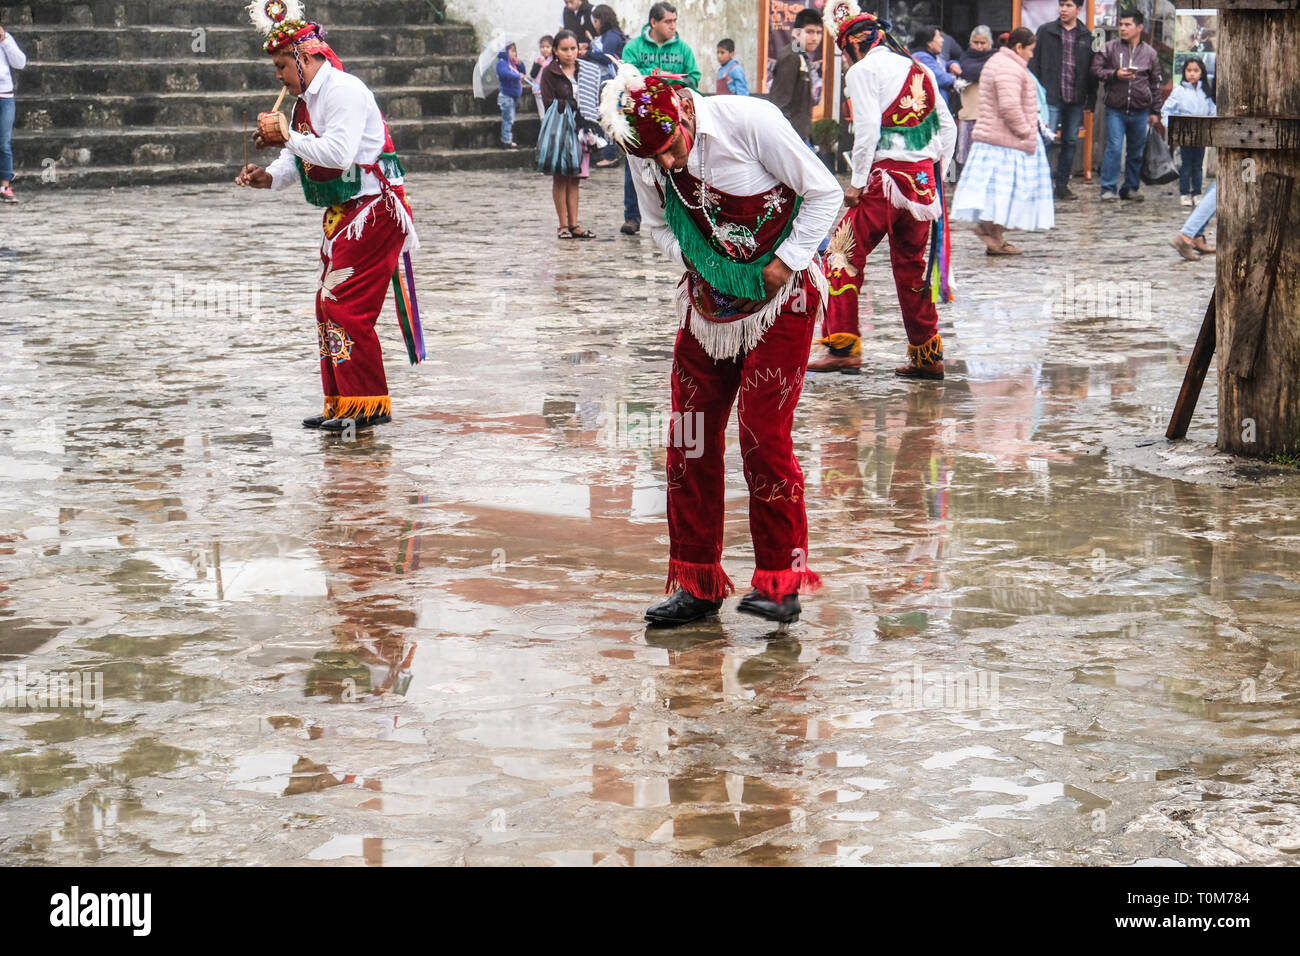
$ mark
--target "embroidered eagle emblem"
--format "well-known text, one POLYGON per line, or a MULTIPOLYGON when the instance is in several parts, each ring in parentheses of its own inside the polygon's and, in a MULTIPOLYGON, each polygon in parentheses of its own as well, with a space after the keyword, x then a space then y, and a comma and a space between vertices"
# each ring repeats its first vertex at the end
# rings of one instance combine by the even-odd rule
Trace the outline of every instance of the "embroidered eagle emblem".
POLYGON ((906 92, 899 98, 898 103, 899 110, 892 115, 893 125, 903 125, 914 119, 919 119, 929 110, 930 106, 925 86, 924 75, 915 69, 911 75, 909 86, 906 92))
POLYGON ((832 235, 827 247, 826 260, 830 273, 846 273, 853 278, 858 275, 858 270, 851 265, 851 260, 856 250, 856 242, 850 220, 846 217, 832 235))
POLYGON ((331 300, 338 301, 332 290, 339 284, 350 278, 355 271, 351 266, 342 269, 330 270, 323 275, 319 282, 318 289, 322 298, 331 300))

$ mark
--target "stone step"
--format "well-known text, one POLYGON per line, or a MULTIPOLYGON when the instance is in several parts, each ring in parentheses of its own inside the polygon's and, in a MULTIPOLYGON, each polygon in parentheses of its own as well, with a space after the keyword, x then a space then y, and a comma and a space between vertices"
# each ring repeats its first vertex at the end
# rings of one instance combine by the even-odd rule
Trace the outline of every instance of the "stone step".
MULTIPOLYGON (((101 61, 94 60, 47 63, 32 62, 20 74, 22 99, 42 94, 125 94, 153 92, 210 92, 255 91, 259 94, 276 92, 278 86, 268 57, 254 59, 136 60, 101 61)), ((419 57, 353 57, 345 67, 372 88, 410 84, 420 86, 453 85, 471 87, 474 61, 466 56, 427 56, 419 57)))
MULTIPOLYGON (((214 21, 224 25, 246 25, 248 21, 243 1, 215 3, 210 0, 33 0, 25 3, 0 4, 0 22, 8 28, 52 24, 103 27, 137 25, 201 26, 214 21)), ((445 0, 305 0, 305 15, 327 27, 353 25, 398 25, 441 22, 445 17, 445 0)))
MULTIPOLYGON (((418 154, 408 167, 408 171, 415 173, 454 170, 512 169, 535 169, 536 152, 532 148, 512 150, 489 148, 487 149, 435 150, 418 154)), ((413 183, 413 188, 419 188, 418 176, 413 183)))
MULTIPOLYGON (((14 180, 20 197, 39 188, 94 188, 137 187, 173 183, 204 184, 233 182, 235 167, 218 162, 195 162, 115 166, 92 166, 57 169, 53 181, 42 181, 42 169, 18 167, 14 180)), ((458 150, 436 150, 413 157, 404 163, 412 177, 407 178, 412 189, 420 188, 422 174, 451 170, 504 169, 532 170, 535 163, 535 152, 530 149, 508 150, 489 148, 458 150)))
MULTIPOLYGON (((272 106, 277 92, 272 86, 259 94, 248 91, 197 93, 144 93, 132 95, 110 95, 104 94, 19 96, 17 105, 15 128, 20 130, 69 129, 113 129, 134 127, 241 126, 245 111, 252 117, 272 106)), ((389 119, 441 116, 477 116, 498 113, 494 98, 478 99, 467 86, 453 85, 377 87, 373 91, 382 113, 389 119)), ((531 94, 524 97, 520 107, 533 108, 531 94)))
POLYGON ((53 172, 47 167, 32 167, 18 166, 15 171, 15 189, 22 195, 40 188, 84 187, 93 188, 132 187, 171 183, 207 184, 234 180, 229 165, 213 162, 200 163, 117 166, 53 167, 53 172))
MULTIPOLYGON (((48 63, 65 61, 162 59, 198 64, 208 58, 216 60, 265 57, 252 27, 144 26, 93 29, 74 26, 12 28, 29 60, 48 63)), ((462 56, 474 60, 480 49, 472 27, 462 24, 411 24, 402 26, 359 26, 329 30, 329 40, 346 67, 350 56, 462 56)))
MULTIPOLYGON (((278 91, 271 66, 245 16, 243 0, 36 0, 24 4, 0 0, 0 22, 15 32, 29 57, 29 68, 19 76, 14 150, 24 190, 52 179, 55 186, 131 186, 175 182, 219 182, 231 178, 245 157, 244 120, 269 107, 278 91)), ((472 96, 472 72, 480 47, 472 26, 445 22, 444 0, 307 0, 307 15, 324 23, 344 64, 374 91, 408 170, 420 171, 468 168, 528 168, 534 164, 534 149, 499 149, 499 115, 494 96, 480 101, 472 96)), ((531 148, 540 125, 532 93, 524 94, 514 139, 531 148)), ((252 151, 248 158, 267 162, 275 153, 252 151)))
MULTIPOLYGON (((243 125, 212 128, 128 128, 122 129, 21 131, 14 134, 12 147, 19 163, 41 168, 47 159, 55 161, 57 172, 90 166, 155 166, 164 163, 215 163, 236 169, 245 159, 243 125)), ((422 153, 461 149, 474 150, 494 147, 499 139, 500 117, 481 116, 477 117, 432 117, 390 121, 389 128, 403 163, 422 153)), ((535 111, 521 114, 514 127, 516 143, 535 146, 541 122, 535 111)), ((276 152, 249 149, 250 161, 264 164, 275 157, 276 152)))

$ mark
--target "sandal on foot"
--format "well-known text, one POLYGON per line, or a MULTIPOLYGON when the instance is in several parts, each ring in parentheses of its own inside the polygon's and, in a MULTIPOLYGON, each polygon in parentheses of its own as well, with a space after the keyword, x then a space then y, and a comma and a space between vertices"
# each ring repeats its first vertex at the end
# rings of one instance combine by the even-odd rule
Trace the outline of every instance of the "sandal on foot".
POLYGON ((574 239, 595 239, 595 234, 576 225, 569 228, 574 239))
POLYGON ((986 251, 988 255, 1019 255, 1023 252, 1009 242, 1003 241, 1001 245, 995 248, 991 245, 986 251))
POLYGON ((557 239, 572 239, 575 237, 569 226, 562 226, 557 229, 557 239))

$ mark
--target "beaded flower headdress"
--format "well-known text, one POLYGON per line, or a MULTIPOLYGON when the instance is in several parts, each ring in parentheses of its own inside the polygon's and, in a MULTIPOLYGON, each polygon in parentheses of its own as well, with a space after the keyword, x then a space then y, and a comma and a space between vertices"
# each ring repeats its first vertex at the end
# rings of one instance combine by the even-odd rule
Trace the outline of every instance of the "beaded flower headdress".
POLYGON ((626 63, 620 65, 616 77, 607 82, 602 92, 599 112, 602 125, 612 140, 631 155, 645 158, 659 154, 672 142, 680 122, 681 101, 672 81, 681 78, 657 72, 644 76, 634 67, 626 63))

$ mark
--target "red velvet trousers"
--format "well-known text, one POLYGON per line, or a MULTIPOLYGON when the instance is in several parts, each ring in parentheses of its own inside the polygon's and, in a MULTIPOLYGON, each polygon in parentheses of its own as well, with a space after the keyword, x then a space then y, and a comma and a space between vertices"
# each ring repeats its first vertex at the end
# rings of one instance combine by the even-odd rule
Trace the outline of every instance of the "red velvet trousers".
POLYGON ((889 236, 890 258, 898 299, 909 344, 920 347, 938 333, 938 317, 925 276, 927 246, 932 223, 914 218, 909 211, 893 206, 882 190, 883 176, 873 174, 867 191, 863 193, 857 206, 847 211, 843 220, 851 224, 856 244, 849 261, 856 274, 834 269, 829 275, 830 293, 823 329, 823 338, 836 347, 855 346, 859 337, 859 291, 863 283, 865 260, 885 236, 889 236), (836 334, 853 337, 835 339, 836 334))
POLYGON ((321 249, 322 271, 316 301, 321 376, 324 395, 324 415, 352 417, 391 412, 380 343, 374 327, 384 304, 406 236, 386 200, 367 195, 324 211, 325 243, 321 249), (349 229, 361 216, 366 218, 359 235, 349 229))
POLYGON ((725 475, 725 434, 733 403, 737 408, 743 469, 749 492, 749 523, 756 558, 752 586, 774 601, 792 593, 813 591, 822 585, 818 576, 807 568, 807 531, 803 472, 794 454, 791 432, 795 409, 800 399, 819 302, 818 292, 807 282, 804 296, 795 296, 754 348, 733 359, 711 359, 687 327, 678 330, 672 373, 673 422, 667 451, 668 519, 670 538, 670 564, 666 592, 680 586, 699 598, 718 600, 735 589, 722 567, 725 475))

